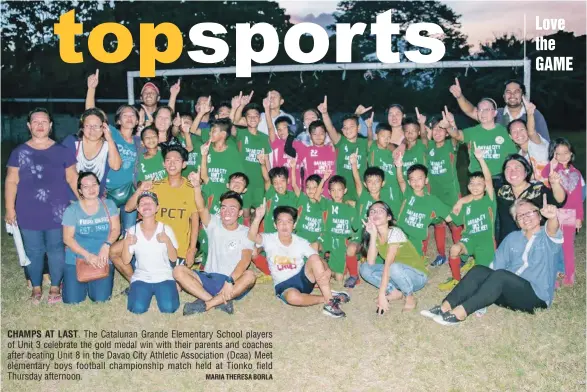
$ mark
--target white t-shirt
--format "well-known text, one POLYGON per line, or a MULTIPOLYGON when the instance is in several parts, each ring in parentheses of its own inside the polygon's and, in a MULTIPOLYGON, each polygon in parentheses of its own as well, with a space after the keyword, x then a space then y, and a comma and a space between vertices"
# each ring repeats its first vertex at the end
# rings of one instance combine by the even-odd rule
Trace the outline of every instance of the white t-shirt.
POLYGON ((299 273, 305 265, 305 259, 317 254, 308 241, 294 234, 292 236, 292 243, 288 246, 282 244, 278 237, 278 233, 272 233, 270 234, 261 234, 262 238, 262 245, 265 250, 271 275, 275 286, 285 281, 299 273))
POLYGON ((221 218, 217 215, 211 215, 209 224, 204 228, 208 236, 208 254, 205 268, 205 272, 221 274, 227 276, 231 275, 241 259, 243 250, 247 249, 254 250, 254 243, 248 239, 248 228, 239 224, 236 230, 228 230, 222 226, 221 218))
POLYGON ((173 270, 168 256, 166 244, 158 242, 157 238, 157 234, 164 231, 167 235, 176 249, 178 248, 178 243, 174 233, 170 226, 158 222, 155 232, 150 240, 146 238, 141 228, 140 222, 126 232, 137 236, 137 244, 129 246, 129 253, 135 255, 136 259, 136 267, 131 280, 131 283, 138 280, 149 283, 159 283, 168 280, 173 280, 172 272, 173 270))
MULTIPOLYGON (((258 125, 257 130, 265 134, 268 134, 268 127, 266 117, 264 111, 260 116, 260 121, 258 125)), ((281 110, 280 110, 279 114, 275 117, 272 120, 275 127, 275 120, 280 117, 284 116, 288 117, 292 121, 292 125, 295 125, 295 119, 289 114, 281 110)))

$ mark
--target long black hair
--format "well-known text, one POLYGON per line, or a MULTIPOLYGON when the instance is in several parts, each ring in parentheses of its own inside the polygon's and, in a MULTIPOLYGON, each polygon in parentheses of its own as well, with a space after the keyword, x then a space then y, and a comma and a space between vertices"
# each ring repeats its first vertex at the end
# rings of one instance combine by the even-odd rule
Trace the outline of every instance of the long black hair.
MULTIPOLYGON (((393 227, 393 223, 394 217, 393 213, 390 207, 385 202, 381 201, 376 201, 367 209, 366 214, 366 218, 368 219, 370 211, 376 206, 381 205, 386 212, 388 219, 388 228, 393 227)), ((363 257, 366 257, 369 246, 370 240, 370 235, 365 228, 363 228, 362 237, 359 249, 359 251, 363 257)))
POLYGON ((570 166, 573 166, 576 154, 574 149, 570 142, 565 138, 561 137, 560 137, 551 141, 549 147, 549 160, 551 161, 554 157, 555 151, 557 147, 561 145, 566 146, 571 154, 571 157, 569 163, 570 166))
POLYGON ((505 176, 505 170, 507 165, 510 161, 514 160, 518 162, 523 165, 526 173, 525 181, 530 184, 533 173, 533 169, 529 162, 521 155, 516 153, 517 154, 510 154, 505 160, 502 167, 502 172, 503 184, 507 184, 510 185, 505 176))

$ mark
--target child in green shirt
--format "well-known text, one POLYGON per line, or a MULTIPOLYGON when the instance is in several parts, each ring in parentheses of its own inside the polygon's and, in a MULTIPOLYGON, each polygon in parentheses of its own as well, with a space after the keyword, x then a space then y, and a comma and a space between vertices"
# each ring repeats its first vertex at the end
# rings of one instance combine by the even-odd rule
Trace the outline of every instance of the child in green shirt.
POLYGON ((496 202, 491 173, 488 166, 483 157, 484 149, 475 148, 474 155, 483 171, 470 174, 468 188, 471 193, 466 199, 462 199, 456 204, 452 214, 454 221, 465 225, 461 240, 450 248, 450 258, 449 263, 452 275, 445 283, 439 285, 439 289, 446 291, 452 290, 461 279, 460 256, 464 254, 471 255, 475 258, 474 263, 468 264, 467 268, 463 268, 463 273, 474 265, 482 265, 488 267, 494 259, 495 250, 494 222, 496 211, 496 202))
MULTIPOLYGON (((421 130, 426 126, 411 118, 405 118, 402 124, 404 132, 405 140, 404 138, 405 150, 403 153, 403 173, 404 177, 407 176, 407 171, 412 165, 419 164, 426 166, 427 145, 428 143, 425 130, 421 130)), ((426 118, 423 116, 418 116, 419 121, 426 118)))
POLYGON ((347 242, 353 234, 353 224, 357 214, 351 201, 344 202, 344 197, 347 192, 346 180, 341 175, 335 175, 328 181, 329 192, 332 198, 326 202, 327 206, 325 220, 325 228, 319 240, 323 249, 324 253, 330 252, 328 263, 330 269, 335 273, 335 277, 339 284, 343 282, 346 261, 347 249, 346 250, 347 242))
POLYGON ((403 164, 401 153, 396 160, 397 174, 398 183, 404 195, 404 199, 397 221, 397 225, 406 235, 421 255, 423 254, 423 241, 427 238, 428 232, 428 227, 436 218, 442 218, 448 222, 452 221, 450 214, 451 208, 443 203, 435 196, 431 195, 426 191, 428 170, 424 165, 420 164, 412 165, 407 172, 408 179, 407 184, 402 174, 403 164))
POLYGON ((180 143, 189 153, 186 168, 182 170, 182 176, 187 178, 191 172, 195 172, 200 164, 201 147, 203 144, 201 137, 197 135, 190 133, 190 129, 193 122, 191 115, 185 114, 180 116, 179 113, 174 121, 174 128, 179 122, 179 133, 177 133, 176 137, 180 143))
POLYGON ((313 174, 308 177, 305 182, 305 192, 300 195, 298 202, 298 213, 299 217, 296 226, 296 234, 310 242, 312 248, 318 251, 319 247, 318 240, 325 227, 325 218, 327 207, 327 199, 322 197, 322 190, 326 181, 329 179, 331 173, 327 171, 322 179, 318 174, 313 174))
POLYGON ((167 173, 163 165, 163 159, 162 154, 158 146, 158 131, 151 125, 144 128, 143 129, 140 134, 142 143, 146 150, 143 154, 139 154, 139 158, 137 162, 137 181, 141 182, 146 181, 159 181, 167 178, 167 173))

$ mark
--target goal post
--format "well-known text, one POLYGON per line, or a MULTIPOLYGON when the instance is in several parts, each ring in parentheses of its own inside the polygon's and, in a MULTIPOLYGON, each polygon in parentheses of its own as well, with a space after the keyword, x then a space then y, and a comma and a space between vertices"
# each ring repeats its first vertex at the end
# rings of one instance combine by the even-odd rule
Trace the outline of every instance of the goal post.
MULTIPOLYGON (((385 63, 364 62, 358 63, 337 63, 315 64, 269 65, 252 66, 251 73, 266 73, 270 74, 288 72, 347 71, 371 71, 400 69, 405 70, 426 69, 471 68, 498 68, 523 67, 523 79, 526 89, 528 99, 530 99, 531 73, 531 60, 527 58, 518 60, 472 60, 444 61, 427 64, 413 63, 415 62, 385 63)), ((209 75, 236 74, 236 66, 227 67, 212 67, 156 70, 155 77, 209 75)), ((135 103, 135 79, 140 77, 140 71, 127 71, 127 81, 128 103, 132 105, 135 103)))

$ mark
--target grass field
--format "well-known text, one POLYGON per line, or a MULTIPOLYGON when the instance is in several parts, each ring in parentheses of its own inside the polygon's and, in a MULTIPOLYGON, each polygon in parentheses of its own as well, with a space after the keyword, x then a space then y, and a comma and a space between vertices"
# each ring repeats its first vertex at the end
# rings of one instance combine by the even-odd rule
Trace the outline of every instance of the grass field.
MULTIPOLYGON (((260 284, 242 301, 238 302, 233 317, 217 311, 200 316, 182 317, 181 310, 172 315, 160 315, 153 300, 148 314, 137 316, 126 311, 126 296, 116 296, 106 304, 85 303, 74 307, 61 304, 50 307, 46 302, 47 286, 43 303, 36 307, 27 301, 30 294, 18 263, 12 239, 2 235, 1 287, 2 343, 2 390, 10 391, 179 391, 449 391, 584 391, 586 387, 585 229, 576 238, 577 285, 557 291, 552 308, 533 316, 509 311, 493 306, 483 318, 472 317, 456 327, 443 327, 415 313, 401 313, 401 305, 393 305, 385 316, 375 315, 376 288, 361 284, 353 291, 351 303, 345 305, 346 319, 335 320, 322 315, 319 307, 295 308, 284 305, 274 297, 272 284, 260 284), (67 381, 19 382, 8 380, 6 367, 9 341, 6 331, 16 329, 75 329, 137 331, 181 330, 185 331, 248 330, 273 332, 273 381, 204 381, 204 370, 178 371, 84 371, 79 382, 67 381)), ((429 284, 417 294, 419 310, 438 304, 444 296, 435 286, 449 276, 448 265, 431 270, 429 284)), ((578 163, 585 163, 585 143, 577 137, 578 163)), ((113 293, 119 293, 127 284, 117 274, 113 293)), ((431 240, 428 256, 433 258, 436 250, 431 240)), ((181 302, 192 301, 188 295, 181 294, 181 302)), ((75 359, 57 362, 75 363, 75 359)))

